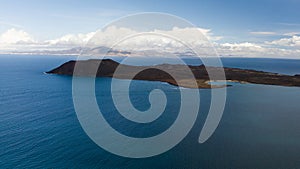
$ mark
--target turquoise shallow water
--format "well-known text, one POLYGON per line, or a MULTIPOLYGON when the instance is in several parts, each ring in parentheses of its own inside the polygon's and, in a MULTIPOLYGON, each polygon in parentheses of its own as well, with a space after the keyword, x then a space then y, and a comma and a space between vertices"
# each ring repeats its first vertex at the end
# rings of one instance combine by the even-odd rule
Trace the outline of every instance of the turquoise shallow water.
MULTIPOLYGON (((213 136, 203 144, 199 144, 197 140, 205 119, 210 101, 210 90, 200 90, 201 98, 201 106, 198 118, 193 128, 184 140, 170 151, 154 157, 143 159, 132 159, 116 156, 105 151, 92 142, 82 129, 77 119, 72 100, 71 77, 45 74, 43 72, 51 69, 74 57, 44 56, 23 56, 1 55, 0 60, 0 168, 288 168, 300 168, 300 88, 245 84, 236 84, 228 88, 227 101, 224 114, 220 124, 213 136)), ((111 102, 111 97, 109 91, 110 78, 101 78, 96 81, 97 86, 96 93, 99 105, 105 113, 104 115, 115 129, 124 134, 137 137, 148 137, 162 132, 169 127, 177 116, 178 110, 178 88, 164 83, 156 82, 134 81, 131 85, 131 100, 138 109, 145 110, 149 107, 148 94, 151 89, 159 88, 165 91, 169 100, 166 112, 156 121, 148 125, 139 125, 125 120, 119 115, 111 102)), ((257 69, 288 74, 300 73, 300 60, 254 59, 236 59, 222 59, 225 66, 257 69)), ((186 59, 187 63, 199 64, 201 62, 190 59, 186 59)))

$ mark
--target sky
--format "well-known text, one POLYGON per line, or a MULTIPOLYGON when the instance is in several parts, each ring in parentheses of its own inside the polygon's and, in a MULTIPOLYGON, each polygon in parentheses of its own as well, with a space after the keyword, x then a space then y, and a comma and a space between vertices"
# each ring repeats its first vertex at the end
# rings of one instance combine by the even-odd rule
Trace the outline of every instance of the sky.
MULTIPOLYGON (((160 12, 169 13, 186 19, 201 29, 210 31, 210 36, 221 37, 214 41, 217 49, 221 55, 235 55, 252 56, 256 55, 262 57, 269 55, 274 58, 277 52, 278 57, 300 58, 300 0, 253 0, 249 1, 223 0, 196 0, 186 1, 167 0, 163 1, 159 0, 146 1, 136 0, 130 0, 126 1, 118 0, 91 0, 87 1, 71 0, 29 0, 25 1, 9 0, 0 0, 0 50, 16 49, 13 43, 24 43, 41 44, 45 46, 51 42, 57 42, 67 35, 72 36, 87 38, 89 33, 94 32, 110 22, 126 15, 141 12, 160 12), (260 50, 256 52, 252 50, 260 50)), ((81 43, 87 42, 82 40, 81 43)))

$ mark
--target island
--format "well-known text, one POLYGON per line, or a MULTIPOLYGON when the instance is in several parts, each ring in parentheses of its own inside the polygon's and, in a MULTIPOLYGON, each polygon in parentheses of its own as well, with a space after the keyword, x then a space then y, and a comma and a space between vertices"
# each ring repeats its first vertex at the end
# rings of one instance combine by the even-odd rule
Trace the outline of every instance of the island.
POLYGON ((189 88, 214 88, 225 87, 225 85, 214 85, 209 82, 216 81, 224 81, 222 80, 244 83, 249 83, 269 85, 288 86, 293 86, 300 87, 300 75, 298 74, 293 76, 261 71, 226 67, 224 68, 200 65, 196 66, 191 65, 169 64, 161 64, 150 66, 137 66, 122 64, 110 59, 89 59, 91 60, 69 61, 54 69, 47 72, 49 74, 53 74, 75 76, 85 76, 108 77, 112 77, 122 79, 129 79, 140 80, 157 81, 166 82, 172 85, 189 88), (194 76, 193 78, 187 75, 186 71, 187 65, 194 76), (74 69, 77 63, 82 68, 74 73, 74 69), (223 79, 221 75, 223 70, 224 70, 227 79, 223 79), (176 81, 169 73, 178 75, 176 81), (213 72, 214 76, 209 78, 208 72, 213 72), (115 74, 116 68, 123 70, 115 74))

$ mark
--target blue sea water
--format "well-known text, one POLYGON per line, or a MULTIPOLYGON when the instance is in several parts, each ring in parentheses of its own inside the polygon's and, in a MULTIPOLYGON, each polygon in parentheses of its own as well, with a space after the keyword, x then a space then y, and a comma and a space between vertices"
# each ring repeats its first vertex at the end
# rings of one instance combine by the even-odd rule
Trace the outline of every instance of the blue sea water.
MULTIPOLYGON (((198 144, 198 138, 207 114, 210 103, 210 90, 201 88, 201 106, 195 125, 185 139, 174 148, 160 155, 143 159, 133 159, 116 156, 97 146, 85 133, 81 127, 75 113, 72 100, 72 78, 67 76, 51 75, 42 73, 74 58, 70 56, 38 56, 0 55, 0 168, 133 168, 210 168, 214 169, 221 168, 282 168, 289 169, 300 168, 300 88, 247 84, 236 84, 228 88, 226 107, 221 121, 216 131, 208 141, 202 144, 198 144)), ((162 116, 154 122, 148 125, 135 124, 125 120, 119 115, 111 101, 109 90, 111 78, 98 78, 96 82, 96 94, 99 105, 114 128, 124 134, 137 137, 148 137, 162 132, 169 127, 177 116, 178 110, 178 88, 161 82, 134 81, 131 85, 131 100, 138 110, 145 110, 149 107, 148 96, 149 92, 156 87, 164 90, 169 100, 166 110, 162 116)), ((225 66, 261 70, 287 74, 300 74, 300 60, 274 59, 225 58, 221 60, 225 66)), ((200 60, 186 59, 187 64, 200 64, 200 60)), ((120 85, 123 80, 119 80, 120 85)))

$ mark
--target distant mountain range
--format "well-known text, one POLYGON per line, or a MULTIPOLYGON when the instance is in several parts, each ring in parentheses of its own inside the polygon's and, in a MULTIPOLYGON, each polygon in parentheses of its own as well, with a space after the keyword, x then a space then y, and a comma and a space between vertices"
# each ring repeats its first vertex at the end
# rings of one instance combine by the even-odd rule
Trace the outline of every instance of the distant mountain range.
POLYGON ((25 51, 27 50, 19 51, 21 50, 15 51, 10 51, 6 52, 4 51, 0 52, 0 54, 19 54, 38 55, 78 55, 82 54, 95 55, 116 56, 166 56, 170 55, 183 56, 195 56, 194 52, 189 51, 183 52, 173 52, 175 53, 162 51, 152 50, 135 51, 131 51, 112 49, 104 46, 100 46, 100 47, 93 48, 81 47, 76 47, 68 49, 60 49, 48 50, 50 49, 43 50, 39 50, 25 51))

